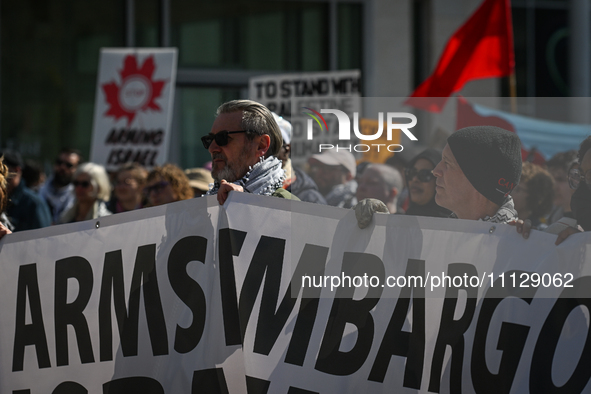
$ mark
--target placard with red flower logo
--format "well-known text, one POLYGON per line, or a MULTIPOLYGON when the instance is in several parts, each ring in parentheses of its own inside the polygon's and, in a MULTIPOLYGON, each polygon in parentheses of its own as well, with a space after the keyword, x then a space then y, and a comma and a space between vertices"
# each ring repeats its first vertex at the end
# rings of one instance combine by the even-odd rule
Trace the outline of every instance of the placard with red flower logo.
POLYGON ((176 74, 177 52, 175 48, 157 49, 142 49, 132 48, 120 49, 106 48, 101 50, 94 116, 93 135, 90 161, 104 165, 110 170, 116 170, 120 165, 131 162, 136 162, 148 167, 162 164, 167 161, 176 74))

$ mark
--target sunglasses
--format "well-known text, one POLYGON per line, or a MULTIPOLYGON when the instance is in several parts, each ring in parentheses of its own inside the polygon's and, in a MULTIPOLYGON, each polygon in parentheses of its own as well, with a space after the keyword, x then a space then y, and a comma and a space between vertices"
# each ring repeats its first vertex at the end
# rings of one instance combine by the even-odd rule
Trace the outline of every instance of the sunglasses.
POLYGON ((201 137, 201 140, 205 149, 209 149, 211 143, 215 140, 216 144, 221 147, 222 146, 226 146, 229 142, 229 134, 241 133, 250 132, 254 132, 254 130, 229 131, 228 131, 224 130, 214 134, 209 134, 205 136, 201 137))
POLYGON ((170 183, 166 181, 160 181, 151 186, 144 188, 144 192, 148 195, 153 191, 157 193, 161 192, 163 189, 167 187, 170 183))
POLYGON ((76 180, 72 182, 75 188, 79 186, 83 188, 87 188, 91 186, 91 183, 88 181, 78 181, 76 180))
POLYGON ((432 170, 424 169, 418 170, 413 167, 405 169, 405 174, 407 182, 409 182, 416 176, 420 182, 429 182, 434 179, 434 174, 433 176, 432 170))
POLYGON ((66 161, 64 161, 60 159, 56 159, 55 163, 58 167, 63 165, 67 167, 67 168, 71 168, 75 165, 66 161))

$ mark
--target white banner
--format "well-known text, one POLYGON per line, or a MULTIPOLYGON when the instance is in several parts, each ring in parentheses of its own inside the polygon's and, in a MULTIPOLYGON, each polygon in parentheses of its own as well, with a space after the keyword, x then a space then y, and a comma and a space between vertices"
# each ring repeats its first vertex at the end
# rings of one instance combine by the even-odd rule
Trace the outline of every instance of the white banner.
POLYGON ((172 115, 177 63, 177 48, 126 48, 122 49, 104 48, 101 51, 97 84, 91 153, 90 161, 106 166, 108 170, 116 170, 120 165, 130 162, 137 162, 147 167, 164 164, 167 160, 172 115))
POLYGON ((0 289, 3 315, 0 321, 0 393, 243 393, 542 392, 590 392, 591 339, 588 335, 591 282, 589 266, 589 233, 575 235, 556 248, 553 235, 535 232, 525 241, 510 226, 471 221, 378 214, 368 229, 358 229, 353 211, 244 193, 232 193, 224 208, 212 196, 88 221, 9 235, 0 244, 0 289))

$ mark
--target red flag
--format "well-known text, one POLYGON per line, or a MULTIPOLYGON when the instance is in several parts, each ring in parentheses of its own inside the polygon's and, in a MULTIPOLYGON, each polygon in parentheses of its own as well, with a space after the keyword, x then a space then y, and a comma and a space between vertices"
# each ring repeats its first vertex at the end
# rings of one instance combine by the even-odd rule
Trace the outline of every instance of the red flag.
POLYGON ((513 72, 515 63, 514 58, 512 25, 511 20, 510 0, 485 0, 464 25, 459 28, 449 40, 434 71, 411 95, 405 104, 435 112, 440 112, 449 96, 454 92, 459 91, 469 80, 507 76, 513 72), (435 97, 439 100, 412 99, 416 97, 435 97))

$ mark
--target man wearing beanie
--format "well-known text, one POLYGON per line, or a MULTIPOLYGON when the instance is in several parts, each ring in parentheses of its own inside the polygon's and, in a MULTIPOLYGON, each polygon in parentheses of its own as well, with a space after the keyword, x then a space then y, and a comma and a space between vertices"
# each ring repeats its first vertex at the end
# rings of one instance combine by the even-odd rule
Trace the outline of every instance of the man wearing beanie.
POLYGON ((480 220, 498 223, 506 223, 517 218, 510 193, 519 182, 521 173, 521 144, 519 138, 512 132, 493 126, 475 126, 458 130, 447 139, 447 144, 443 150, 442 160, 433 170, 436 180, 436 193, 435 200, 437 204, 452 211, 452 217, 463 219, 480 220))

